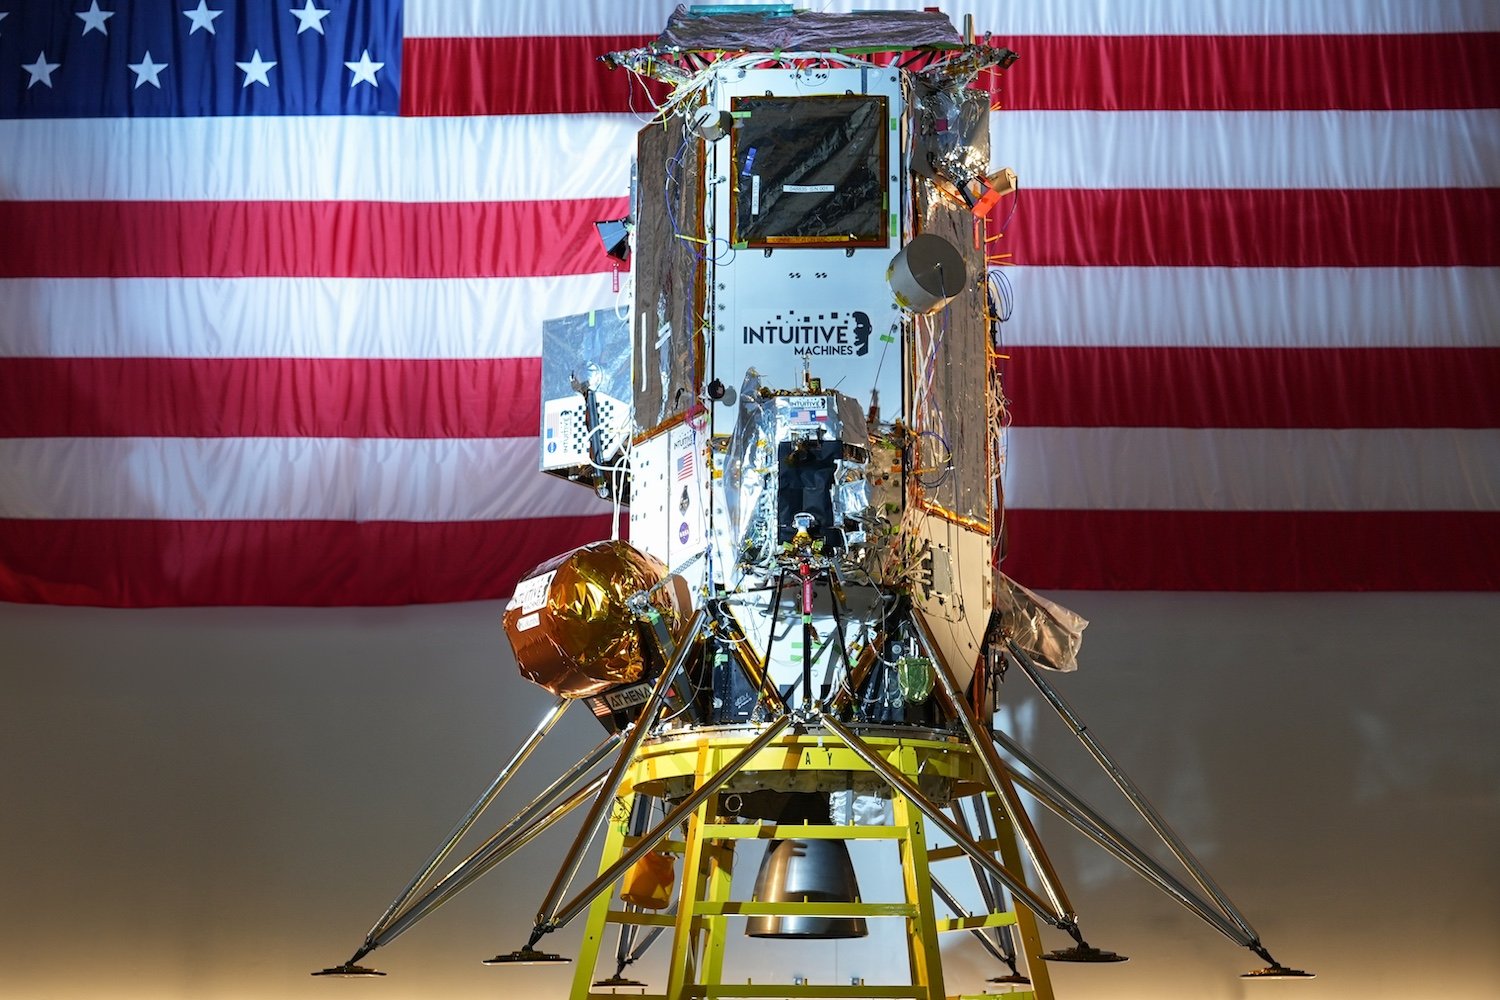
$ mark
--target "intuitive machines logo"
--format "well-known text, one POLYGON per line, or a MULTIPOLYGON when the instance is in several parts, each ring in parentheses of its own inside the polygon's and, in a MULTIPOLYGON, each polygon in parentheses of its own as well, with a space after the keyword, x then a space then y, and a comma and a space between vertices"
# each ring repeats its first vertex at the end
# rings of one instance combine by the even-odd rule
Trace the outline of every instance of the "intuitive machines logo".
POLYGON ((869 315, 862 311, 820 313, 815 315, 792 311, 777 314, 768 322, 756 326, 746 325, 742 328, 743 344, 748 345, 762 344, 790 346, 797 356, 821 356, 834 355, 863 356, 868 353, 872 327, 869 315))

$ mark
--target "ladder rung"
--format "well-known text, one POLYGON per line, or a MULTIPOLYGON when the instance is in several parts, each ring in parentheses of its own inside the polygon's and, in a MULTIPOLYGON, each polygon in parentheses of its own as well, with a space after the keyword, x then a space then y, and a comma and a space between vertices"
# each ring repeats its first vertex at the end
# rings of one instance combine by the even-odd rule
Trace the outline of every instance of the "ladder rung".
POLYGON ((935 922, 937 931, 941 933, 951 931, 978 929, 1014 925, 1016 921, 1016 914, 1012 911, 974 915, 965 917, 939 918, 935 922))
POLYGON ((724 915, 761 916, 886 917, 914 917, 918 911, 914 905, 905 903, 861 903, 810 901, 791 901, 775 903, 726 901, 722 902, 701 901, 693 904, 694 916, 719 916, 724 915))
POLYGON ((909 839, 909 831, 903 826, 854 826, 795 824, 784 825, 747 823, 743 824, 704 824, 700 832, 704 839, 760 839, 764 840, 787 839, 841 839, 852 840, 909 839))
POLYGON ((716 985, 687 985, 683 991, 683 996, 708 1000, 715 998, 753 998, 768 997, 801 998, 875 998, 879 1000, 896 1000, 903 997, 924 1000, 928 994, 927 987, 912 985, 870 985, 752 984, 723 983, 716 985))
MULTIPOLYGON (((952 845, 928 851, 928 861, 933 862, 957 858, 966 858, 971 856, 963 848, 957 845, 952 845)), ((991 853, 998 851, 1001 843, 993 838, 975 842, 978 846, 991 853)))
MULTIPOLYGON (((682 855, 686 852, 686 845, 684 841, 668 839, 663 839, 657 842, 654 851, 682 855)), ((637 836, 628 835, 623 838, 623 844, 626 849, 637 845, 641 838, 637 836)))
POLYGON ((611 923, 669 927, 674 925, 676 916, 663 912, 649 912, 614 910, 608 910, 606 919, 611 923))

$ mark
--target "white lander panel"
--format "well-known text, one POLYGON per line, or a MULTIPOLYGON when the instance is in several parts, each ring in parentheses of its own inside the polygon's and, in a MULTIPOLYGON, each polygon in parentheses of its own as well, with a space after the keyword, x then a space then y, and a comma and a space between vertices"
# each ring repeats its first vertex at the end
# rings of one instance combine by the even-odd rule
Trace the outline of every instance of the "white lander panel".
MULTIPOLYGON (((712 330, 711 375, 738 390, 749 368, 758 370, 767 389, 786 390, 802 386, 805 363, 824 385, 869 404, 877 397, 887 415, 899 415, 903 382, 901 316, 886 279, 887 266, 902 244, 902 92, 896 71, 872 68, 856 69, 721 71, 715 105, 734 116, 734 128, 713 144, 706 210, 715 249, 707 293, 712 330)), ((715 406, 713 432, 720 435, 733 429, 734 408, 715 406)))
POLYGON ((700 590, 708 564, 709 522, 707 511, 709 470, 702 421, 684 422, 637 444, 632 453, 631 471, 630 540, 633 545, 656 558, 683 577, 695 595, 700 590))
POLYGON ((623 445, 629 430, 629 404, 600 392, 596 398, 599 426, 591 432, 588 426, 585 401, 579 393, 572 393, 564 397, 544 400, 542 406, 541 467, 544 472, 591 464, 593 460, 589 448, 591 434, 602 442, 598 452, 605 457, 614 456, 623 445))

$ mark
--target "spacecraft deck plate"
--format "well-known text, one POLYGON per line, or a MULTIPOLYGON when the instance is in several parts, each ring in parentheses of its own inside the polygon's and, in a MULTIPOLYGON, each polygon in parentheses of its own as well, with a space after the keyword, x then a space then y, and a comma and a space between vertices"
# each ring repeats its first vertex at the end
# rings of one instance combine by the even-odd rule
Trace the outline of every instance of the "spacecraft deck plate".
MULTIPOLYGON (((723 786, 725 795, 763 790, 836 792, 849 789, 858 794, 889 795, 889 785, 836 736, 814 723, 807 728, 778 739, 756 756, 723 786)), ((940 805, 983 789, 985 781, 982 762, 967 743, 944 731, 909 727, 853 726, 869 747, 917 784, 925 796, 940 805)), ((699 727, 690 731, 658 737, 644 743, 628 779, 639 792, 674 800, 691 792, 701 753, 711 755, 710 773, 754 741, 759 729, 752 726, 699 727)))

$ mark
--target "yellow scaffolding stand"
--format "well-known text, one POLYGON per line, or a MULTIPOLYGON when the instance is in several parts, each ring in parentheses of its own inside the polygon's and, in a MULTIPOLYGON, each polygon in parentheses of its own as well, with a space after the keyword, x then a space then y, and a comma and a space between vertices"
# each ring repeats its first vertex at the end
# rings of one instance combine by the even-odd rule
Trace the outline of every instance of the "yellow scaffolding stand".
MULTIPOLYGON (((687 817, 682 841, 663 841, 656 846, 677 855, 676 914, 628 909, 620 902, 618 883, 599 893, 590 905, 571 994, 572 1000, 619 1000, 623 995, 648 1000, 688 1000, 743 997, 826 998, 857 997, 947 1000, 939 941, 942 934, 1013 925, 1017 951, 1031 980, 1029 987, 997 995, 1019 1000, 1053 1000, 1035 918, 1025 907, 959 916, 937 916, 930 866, 968 856, 958 846, 930 848, 922 806, 945 805, 970 796, 981 796, 996 833, 980 845, 1014 874, 1022 873, 1021 855, 1001 798, 989 784, 975 750, 962 740, 931 730, 862 729, 859 740, 919 789, 926 801, 920 804, 885 784, 873 768, 833 733, 814 728, 784 735, 759 752, 717 794, 709 796, 687 817), (724 960, 732 936, 739 938, 744 916, 795 915, 902 919, 906 922, 909 982, 888 984, 724 983, 724 960), (740 840, 813 839, 894 840, 900 860, 904 901, 895 903, 763 902, 730 899, 736 846, 740 840), (763 788, 802 791, 847 788, 890 795, 893 823, 883 826, 787 825, 740 819, 722 806, 737 793, 763 788), (666 991, 623 994, 596 984, 598 959, 608 930, 626 924, 661 928, 670 939, 666 991)), ((646 742, 627 769, 604 840, 600 872, 615 864, 635 843, 627 823, 639 795, 676 801, 711 781, 757 735, 752 727, 695 730, 646 742)), ((746 939, 740 947, 766 947, 746 939)))

